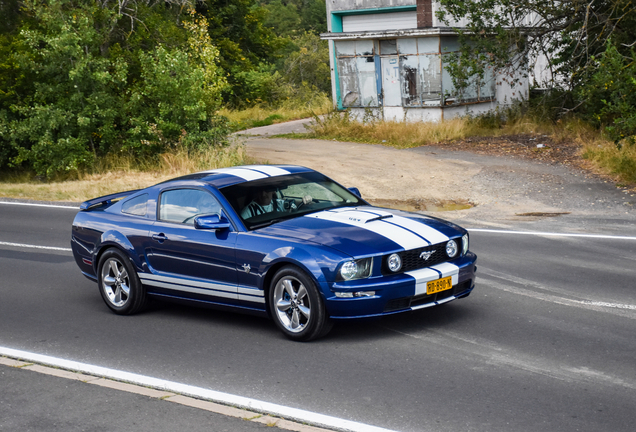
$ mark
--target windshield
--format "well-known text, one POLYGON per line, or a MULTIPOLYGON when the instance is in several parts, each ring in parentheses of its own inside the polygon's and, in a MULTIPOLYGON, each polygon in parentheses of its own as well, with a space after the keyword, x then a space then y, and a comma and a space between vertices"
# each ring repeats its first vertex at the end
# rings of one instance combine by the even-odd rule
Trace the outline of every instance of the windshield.
POLYGON ((293 218, 312 212, 348 206, 367 205, 364 201, 345 188, 321 174, 314 172, 271 177, 226 187, 220 190, 249 230, 272 224, 281 220, 293 218))

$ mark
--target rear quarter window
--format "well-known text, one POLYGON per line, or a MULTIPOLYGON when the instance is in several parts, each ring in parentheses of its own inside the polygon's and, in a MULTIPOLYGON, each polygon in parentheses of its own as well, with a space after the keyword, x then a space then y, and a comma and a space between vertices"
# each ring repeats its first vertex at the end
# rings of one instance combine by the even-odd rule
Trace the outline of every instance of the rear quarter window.
POLYGON ((122 213, 139 216, 147 216, 147 210, 148 194, 143 194, 131 199, 130 199, 122 204, 122 213))

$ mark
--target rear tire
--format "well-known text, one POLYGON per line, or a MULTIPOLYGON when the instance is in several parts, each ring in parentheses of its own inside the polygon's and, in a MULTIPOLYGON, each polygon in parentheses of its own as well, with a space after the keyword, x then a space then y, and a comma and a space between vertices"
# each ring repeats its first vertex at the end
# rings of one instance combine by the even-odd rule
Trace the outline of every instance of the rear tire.
POLYGON ((132 264, 126 255, 118 249, 110 248, 101 256, 98 267, 98 285, 100 293, 105 303, 114 313, 122 315, 130 315, 138 312, 143 309, 146 304, 146 296, 145 291, 132 264))
POLYGON ((279 328, 286 336, 295 341, 309 341, 327 335, 333 324, 327 315, 323 300, 313 280, 301 270, 293 266, 287 266, 280 269, 275 275, 272 281, 269 292, 269 303, 272 317, 279 328))

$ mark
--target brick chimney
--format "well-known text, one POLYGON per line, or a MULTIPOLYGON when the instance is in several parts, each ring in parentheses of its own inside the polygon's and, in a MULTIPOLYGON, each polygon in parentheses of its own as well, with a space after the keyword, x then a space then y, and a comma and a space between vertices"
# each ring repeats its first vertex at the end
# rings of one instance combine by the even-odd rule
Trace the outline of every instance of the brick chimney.
POLYGON ((417 0, 417 28, 429 28, 433 26, 432 0, 417 0))

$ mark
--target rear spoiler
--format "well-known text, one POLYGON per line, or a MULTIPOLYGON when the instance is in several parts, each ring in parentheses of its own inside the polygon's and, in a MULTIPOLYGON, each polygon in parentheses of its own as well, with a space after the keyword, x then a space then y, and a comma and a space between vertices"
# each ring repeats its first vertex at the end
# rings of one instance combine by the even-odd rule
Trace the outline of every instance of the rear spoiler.
POLYGON ((142 189, 135 190, 127 191, 107 195, 83 202, 80 206, 80 210, 87 210, 93 207, 98 206, 108 206, 112 204, 114 200, 117 200, 133 194, 137 192, 142 189))

